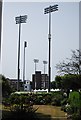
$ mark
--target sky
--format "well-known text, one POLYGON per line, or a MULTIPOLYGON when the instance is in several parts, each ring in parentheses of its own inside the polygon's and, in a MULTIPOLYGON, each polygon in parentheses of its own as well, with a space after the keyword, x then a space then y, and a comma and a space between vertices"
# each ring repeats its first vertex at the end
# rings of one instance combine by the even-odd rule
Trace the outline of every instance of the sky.
MULTIPOLYGON (((3 7, 3 13, 2 20, 3 18, 2 29, 2 54, 1 58, 2 72, 3 75, 8 78, 17 78, 17 70, 18 42, 18 30, 19 26, 17 25, 15 21, 15 17, 22 15, 27 15, 27 22, 22 24, 21 27, 20 54, 20 77, 22 80, 23 76, 23 45, 24 41, 27 41, 28 45, 26 49, 25 48, 26 52, 25 56, 26 56, 25 62, 26 60, 25 67, 25 79, 33 80, 32 79, 32 75, 35 71, 34 59, 36 58, 39 59, 39 63, 37 65, 37 71, 40 70, 41 70, 42 74, 44 71, 44 67, 43 62, 44 60, 48 61, 48 14, 44 14, 44 8, 57 4, 58 4, 58 11, 56 11, 52 13, 51 30, 51 71, 52 69, 51 76, 51 80, 54 80, 55 76, 58 75, 57 71, 55 67, 58 63, 71 57, 71 50, 74 50, 79 49, 79 3, 77 2, 4 2, 3 7)), ((48 73, 48 63, 46 66, 46 73, 48 73)))

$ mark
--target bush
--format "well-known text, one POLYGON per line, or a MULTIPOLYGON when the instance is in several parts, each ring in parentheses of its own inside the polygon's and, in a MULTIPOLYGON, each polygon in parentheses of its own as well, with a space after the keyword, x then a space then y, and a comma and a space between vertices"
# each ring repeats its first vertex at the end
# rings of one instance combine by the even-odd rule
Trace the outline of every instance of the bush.
POLYGON ((81 120, 81 116, 77 113, 74 113, 72 116, 72 120, 81 120))
POLYGON ((63 106, 67 104, 67 98, 64 98, 61 102, 61 106, 63 106))
POLYGON ((73 92, 71 92, 68 100, 70 105, 70 106, 67 107, 67 113, 71 115, 71 119, 74 120, 81 120, 80 107, 81 109, 81 96, 79 92, 75 91, 73 92))
POLYGON ((43 103, 46 104, 50 104, 51 102, 51 95, 49 94, 47 94, 43 96, 43 103))
POLYGON ((53 94, 52 97, 51 104, 57 106, 61 106, 61 102, 63 99, 62 94, 61 94, 57 92, 58 93, 53 94))
MULTIPOLYGON (((4 115, 3 113, 3 117, 2 120, 6 120, 11 118, 13 120, 24 120, 25 119, 34 120, 35 116, 35 111, 38 110, 33 108, 33 104, 29 99, 29 97, 23 95, 13 94, 13 96, 12 94, 8 100, 10 104, 10 111, 8 115, 4 115)), ((4 102, 8 102, 7 101, 5 98, 6 101, 4 102)))

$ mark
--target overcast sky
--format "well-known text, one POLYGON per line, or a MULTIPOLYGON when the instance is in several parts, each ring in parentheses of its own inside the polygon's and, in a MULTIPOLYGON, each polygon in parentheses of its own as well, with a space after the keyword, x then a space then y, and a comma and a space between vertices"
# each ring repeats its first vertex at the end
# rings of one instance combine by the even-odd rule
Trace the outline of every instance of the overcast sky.
MULTIPOLYGON (((61 61, 66 60, 67 56, 69 59, 71 56, 71 50, 74 50, 79 49, 79 3, 77 2, 37 2, 39 3, 35 2, 5 2, 3 5, 3 20, 2 39, 2 74, 9 78, 17 78, 17 63, 18 43, 18 27, 19 27, 15 22, 15 17, 18 16, 23 15, 27 15, 27 23, 21 25, 21 42, 20 61, 20 78, 22 78, 23 72, 23 43, 25 39, 28 43, 28 47, 26 49, 26 71, 25 78, 30 80, 32 79, 31 76, 34 72, 34 58, 35 58, 39 59, 39 63, 37 65, 37 70, 41 70, 42 74, 43 72, 43 60, 49 61, 48 60, 48 15, 45 15, 44 12, 44 8, 49 7, 49 5, 59 4, 58 5, 59 10, 55 12, 52 13, 52 29, 51 34, 52 38, 51 43, 51 66, 52 72, 51 79, 54 80, 54 77, 59 74, 57 74, 57 71, 55 67, 57 63, 58 63, 61 61)), ((47 74, 48 72, 48 65, 47 63, 46 72, 47 74)))

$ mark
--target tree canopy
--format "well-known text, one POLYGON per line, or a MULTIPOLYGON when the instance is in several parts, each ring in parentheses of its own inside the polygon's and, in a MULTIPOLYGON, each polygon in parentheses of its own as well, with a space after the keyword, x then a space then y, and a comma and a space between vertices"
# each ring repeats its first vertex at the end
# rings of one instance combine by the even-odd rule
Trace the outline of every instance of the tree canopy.
POLYGON ((0 83, 2 86, 2 96, 5 97, 9 95, 12 91, 7 79, 7 78, 4 77, 6 76, 0 75, 0 83))
POLYGON ((74 50, 70 51, 72 52, 71 58, 66 58, 66 63, 65 61, 59 62, 61 63, 56 64, 56 69, 59 71, 57 72, 61 74, 59 75, 70 74, 80 74, 81 72, 80 68, 81 66, 81 59, 80 61, 81 55, 81 51, 77 50, 76 51, 74 50))
POLYGON ((76 90, 81 88, 81 75, 75 75, 77 74, 72 75, 74 74, 71 75, 67 74, 69 75, 65 75, 61 77, 62 81, 62 88, 65 89, 69 89, 76 90))
POLYGON ((56 89, 63 89, 67 91, 68 89, 71 90, 69 89, 76 90, 81 89, 81 75, 76 74, 78 75, 74 74, 66 74, 62 76, 57 76, 55 77, 55 81, 52 81, 51 84, 51 88, 56 89))
POLYGON ((79 50, 75 50, 77 51, 73 50, 71 51, 72 53, 71 58, 66 58, 66 61, 61 62, 57 64, 56 65, 56 69, 57 69, 59 74, 57 74, 59 75, 55 77, 55 81, 53 82, 52 83, 53 88, 55 85, 56 88, 63 89, 70 89, 74 90, 81 89, 81 51, 79 50))

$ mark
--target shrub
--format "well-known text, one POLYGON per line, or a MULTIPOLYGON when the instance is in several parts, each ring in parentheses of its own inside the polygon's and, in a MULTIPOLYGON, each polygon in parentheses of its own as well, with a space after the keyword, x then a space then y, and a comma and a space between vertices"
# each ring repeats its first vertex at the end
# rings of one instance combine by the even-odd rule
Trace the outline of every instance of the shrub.
POLYGON ((25 118, 30 120, 34 120, 35 116, 35 111, 38 109, 34 109, 33 106, 33 105, 29 99, 29 97, 22 95, 15 94, 11 95, 9 99, 8 98, 10 105, 10 114, 5 116, 4 115, 3 113, 3 119, 2 120, 10 119, 11 118, 13 120, 24 120, 25 118))
POLYGON ((58 93, 56 93, 53 95, 52 96, 51 104, 57 106, 61 106, 61 102, 63 99, 62 95, 58 93))
POLYGON ((67 98, 64 98, 61 102, 61 106, 63 106, 67 104, 67 98))
POLYGON ((72 120, 81 120, 81 116, 77 113, 74 113, 72 116, 72 120))
POLYGON ((73 92, 71 92, 69 97, 69 101, 68 99, 70 105, 67 109, 67 113, 71 115, 71 119, 74 120, 80 120, 81 118, 80 110, 81 106, 81 96, 79 92, 75 91, 73 92))

